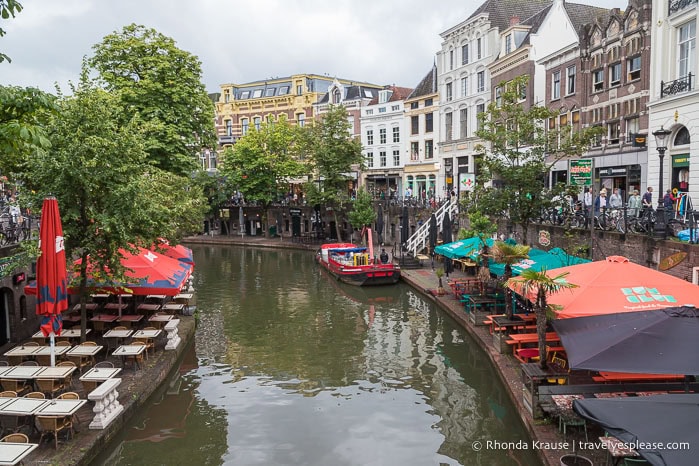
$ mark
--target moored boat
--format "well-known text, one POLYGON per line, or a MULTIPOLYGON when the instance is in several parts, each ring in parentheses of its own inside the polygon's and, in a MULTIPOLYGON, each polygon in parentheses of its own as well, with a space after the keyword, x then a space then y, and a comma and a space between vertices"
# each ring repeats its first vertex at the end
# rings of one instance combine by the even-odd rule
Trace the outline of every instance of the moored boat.
POLYGON ((332 243, 323 245, 317 252, 316 259, 320 265, 339 280, 345 283, 361 286, 388 285, 397 283, 400 278, 400 268, 391 263, 381 263, 375 260, 370 248, 358 246, 351 243, 332 243))

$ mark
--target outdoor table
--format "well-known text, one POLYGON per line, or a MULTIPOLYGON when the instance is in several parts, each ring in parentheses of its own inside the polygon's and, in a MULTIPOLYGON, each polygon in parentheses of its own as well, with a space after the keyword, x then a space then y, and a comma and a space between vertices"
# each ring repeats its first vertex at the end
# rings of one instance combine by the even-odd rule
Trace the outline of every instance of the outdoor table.
POLYGON ((610 436, 603 436, 599 437, 600 442, 608 452, 614 461, 612 462, 615 466, 622 458, 626 457, 633 458, 633 457, 637 458, 640 456, 638 452, 632 448, 631 448, 625 443, 613 436, 609 435, 610 436))
POLYGON ((9 371, 12 368, 17 366, 3 366, 5 367, 0 367, 0 375, 4 373, 9 371))
POLYGON ((99 293, 95 294, 91 294, 90 296, 94 299, 110 299, 108 298, 112 295, 108 294, 99 293))
POLYGON ((46 416, 67 417, 71 416, 88 401, 85 399, 55 399, 50 400, 36 411, 34 415, 41 416, 46 416))
POLYGON ((167 312, 172 312, 174 313, 183 311, 185 307, 185 304, 169 303, 167 304, 162 305, 161 310, 167 312))
POLYGON ((105 367, 101 368, 93 367, 78 379, 82 381, 93 382, 102 382, 108 379, 116 376, 122 369, 120 368, 109 368, 105 367))
POLYGON ((104 347, 99 345, 77 345, 69 350, 66 354, 70 356, 94 356, 98 354, 104 347))
POLYGON ((32 379, 42 368, 47 366, 11 366, 10 369, 4 372, 0 373, 0 379, 12 379, 23 380, 32 379))
POLYGON ((139 330, 135 332, 134 331, 133 338, 157 338, 162 332, 162 330, 156 330, 139 330))
MULTIPOLYGON (((518 334, 513 334, 509 335, 509 340, 508 338, 507 343, 513 345, 513 352, 524 347, 525 344, 538 344, 538 335, 535 333, 520 333, 518 334)), ((555 342, 559 342, 561 337, 555 332, 547 332, 545 338, 546 342, 550 343, 555 342)))
POLYGON ((106 314, 98 314, 94 316, 89 320, 94 322, 97 321, 105 322, 109 323, 114 322, 118 319, 118 316, 114 315, 106 314))
MULTIPOLYGON (((63 329, 60 336, 57 336, 57 338, 81 338, 81 329, 63 329)), ((39 331, 32 335, 32 338, 46 338, 41 331, 39 331)), ((86 335, 91 332, 91 329, 86 329, 86 335)))
POLYGON ((167 299, 167 296, 165 295, 147 295, 145 299, 146 300, 154 300, 161 301, 161 303, 167 299))
POLYGON ((0 405, 0 415, 21 416, 28 416, 33 415, 46 404, 50 402, 50 400, 31 398, 18 397, 16 398, 11 398, 9 402, 0 405))
POLYGON ((80 313, 71 313, 73 312, 65 314, 62 316, 62 320, 65 322, 77 323, 81 321, 82 319, 80 313))
POLYGON ((175 295, 173 298, 173 300, 188 300, 192 298, 193 297, 193 293, 182 293, 175 295))
MULTIPOLYGON (((98 304, 96 303, 87 303, 86 302, 85 307, 87 311, 93 312, 98 308, 98 304)), ((73 305, 72 311, 75 312, 81 312, 81 307, 80 303, 73 305)))
POLYGON ((150 322, 165 322, 169 321, 173 319, 173 316, 168 314, 162 315, 164 314, 158 314, 160 315, 155 315, 150 317, 148 320, 150 322))
POLYGON ((74 366, 56 366, 54 367, 41 367, 41 370, 34 375, 34 379, 64 379, 73 373, 77 368, 74 366))
MULTIPOLYGON (((38 351, 34 352, 32 356, 43 355, 51 355, 51 346, 40 346, 38 351)), ((53 350, 56 356, 62 355, 72 348, 69 346, 54 346, 53 350)))
MULTIPOLYGON (((471 312, 475 312, 484 307, 487 308, 492 304, 493 305, 497 303, 497 299, 495 298, 484 296, 473 296, 473 295, 468 298, 467 304, 469 304, 469 308, 466 310, 470 310, 471 312)), ((489 311, 486 308, 484 312, 489 311)))
POLYGON ((106 303, 104 307, 105 310, 114 311, 121 311, 125 310, 128 306, 128 304, 122 303, 106 303))
POLYGON ((32 355, 39 350, 40 346, 29 346, 19 345, 21 346, 16 346, 3 354, 6 356, 11 357, 15 356, 16 357, 26 357, 32 355))
POLYGON ((22 443, 0 442, 0 466, 11 466, 19 463, 35 449, 40 445, 33 443, 22 443))
POLYGON ((523 398, 524 406, 534 419, 540 419, 543 415, 539 401, 539 386, 549 379, 562 379, 566 380, 570 374, 566 371, 560 371, 550 365, 544 370, 537 361, 536 363, 527 363, 521 364, 521 370, 523 389, 523 398))
POLYGON ((144 303, 137 306, 137 311, 142 312, 147 312, 149 313, 154 312, 159 310, 161 306, 160 304, 148 304, 144 303))
MULTIPOLYGON (((146 347, 145 345, 122 345, 117 348, 111 355, 122 357, 122 364, 127 357, 135 357, 141 354, 145 351, 146 347)), ((138 361, 134 360, 134 373, 136 370, 137 362, 138 361)))
POLYGON ((144 316, 140 314, 136 315, 123 315, 117 319, 117 322, 125 322, 134 323, 138 322, 142 320, 144 316))
POLYGON ((521 330, 525 330, 529 324, 526 320, 521 318, 519 315, 515 314, 512 319, 508 319, 506 315, 496 315, 491 318, 491 334, 498 329, 502 330, 507 331, 507 329, 511 329, 516 331, 521 330))
POLYGON ((131 336, 134 330, 110 330, 104 333, 103 337, 107 343, 107 347, 110 348, 117 346, 125 339, 131 336), (112 338, 116 340, 116 344, 112 345, 111 342, 112 338))

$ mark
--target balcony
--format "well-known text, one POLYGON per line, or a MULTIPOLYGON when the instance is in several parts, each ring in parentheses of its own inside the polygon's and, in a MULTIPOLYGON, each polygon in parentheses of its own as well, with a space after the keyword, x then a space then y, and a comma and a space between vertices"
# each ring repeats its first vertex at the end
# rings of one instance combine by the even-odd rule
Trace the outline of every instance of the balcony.
POLYGON ((692 89, 692 73, 689 73, 688 75, 675 80, 667 82, 661 80, 661 86, 660 97, 663 98, 663 97, 677 94, 689 91, 692 89))
POLYGON ((234 136, 230 135, 225 135, 227 136, 219 136, 218 141, 220 145, 228 144, 232 144, 234 143, 236 138, 234 136))
POLYGON ((672 15, 684 9, 693 5, 697 4, 698 0, 668 0, 668 15, 672 15))

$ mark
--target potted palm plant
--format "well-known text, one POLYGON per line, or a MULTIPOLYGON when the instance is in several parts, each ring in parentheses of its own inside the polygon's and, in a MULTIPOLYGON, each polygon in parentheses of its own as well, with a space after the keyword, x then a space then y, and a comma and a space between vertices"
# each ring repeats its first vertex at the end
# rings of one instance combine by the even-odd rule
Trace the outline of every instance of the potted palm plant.
POLYGON ((435 270, 435 273, 438 278, 438 283, 437 294, 441 296, 445 295, 445 290, 443 286, 443 284, 442 277, 443 277, 445 273, 444 269, 440 267, 435 270))

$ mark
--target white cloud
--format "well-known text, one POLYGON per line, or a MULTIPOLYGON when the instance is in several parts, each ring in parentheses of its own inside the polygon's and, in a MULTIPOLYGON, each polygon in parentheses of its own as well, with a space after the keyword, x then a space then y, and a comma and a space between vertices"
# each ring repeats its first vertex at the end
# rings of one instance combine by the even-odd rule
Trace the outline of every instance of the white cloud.
MULTIPOLYGON (((145 2, 136 0, 104 1, 100 0, 25 0, 23 11, 14 19, 2 22, 8 34, 0 40, 0 49, 12 58, 12 64, 0 63, 0 83, 27 86, 33 85, 52 92, 56 81, 65 89, 68 80, 77 81, 83 56, 92 54, 92 47, 105 36, 132 22, 151 27, 174 39, 179 47, 199 57, 202 62, 203 78, 208 91, 218 91, 220 83, 245 82, 298 73, 316 73, 375 83, 414 87, 431 68, 440 45, 439 33, 467 18, 482 3, 475 1, 443 0, 431 3, 423 0, 257 0, 251 1, 209 0, 150 0, 145 2)), ((624 8, 627 3, 615 0, 596 0, 589 3, 601 6, 624 8)))

